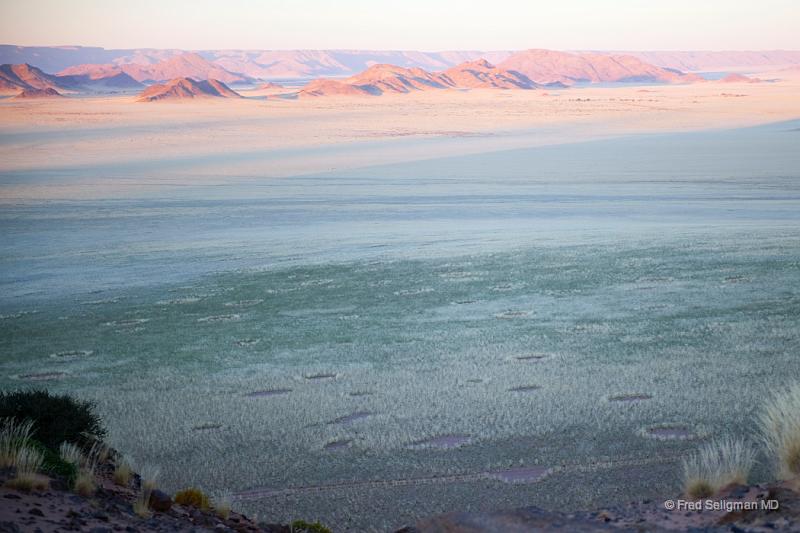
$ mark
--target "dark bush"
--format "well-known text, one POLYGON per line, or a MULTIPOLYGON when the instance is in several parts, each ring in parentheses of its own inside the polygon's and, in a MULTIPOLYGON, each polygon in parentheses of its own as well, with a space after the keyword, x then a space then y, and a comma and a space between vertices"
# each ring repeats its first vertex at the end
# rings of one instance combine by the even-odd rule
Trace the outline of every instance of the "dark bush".
POLYGON ((296 520, 290 525, 294 531, 308 533, 332 533, 331 530, 320 523, 319 522, 309 523, 303 520, 296 520))
POLYGON ((43 463, 42 467, 43 471, 52 476, 56 477, 60 477, 64 479, 70 487, 73 485, 77 475, 77 469, 76 465, 68 463, 61 458, 59 453, 47 447, 35 440, 31 440, 29 445, 41 453, 43 457, 43 463))
POLYGON ((105 438, 106 432, 99 417, 95 412, 93 403, 76 399, 68 395, 54 395, 45 390, 19 390, 8 392, 0 392, 0 418, 11 417, 20 422, 30 419, 34 422, 33 438, 52 450, 57 451, 62 442, 71 442, 88 450, 93 441, 92 435, 100 439, 105 438))

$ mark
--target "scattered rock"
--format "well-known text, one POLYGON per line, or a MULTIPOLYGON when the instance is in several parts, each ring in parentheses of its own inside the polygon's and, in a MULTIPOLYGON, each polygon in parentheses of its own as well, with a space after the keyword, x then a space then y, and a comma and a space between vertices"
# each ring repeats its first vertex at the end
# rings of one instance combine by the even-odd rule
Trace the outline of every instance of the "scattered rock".
POLYGON ((163 491, 156 489, 151 492, 149 502, 149 507, 158 512, 166 512, 170 510, 173 502, 171 497, 163 491))

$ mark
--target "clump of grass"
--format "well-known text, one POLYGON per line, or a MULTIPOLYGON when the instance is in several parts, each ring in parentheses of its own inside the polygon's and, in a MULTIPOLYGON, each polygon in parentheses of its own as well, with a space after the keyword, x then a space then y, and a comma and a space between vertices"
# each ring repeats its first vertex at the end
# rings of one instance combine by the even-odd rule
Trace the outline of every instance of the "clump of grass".
POLYGON ((77 494, 87 497, 95 493, 97 488, 95 480, 94 465, 93 459, 91 455, 84 455, 79 447, 71 443, 63 442, 59 448, 60 459, 74 468, 74 474, 72 477, 72 487, 77 494))
POLYGON ((800 477, 800 382, 788 389, 774 394, 765 405, 759 416, 759 425, 762 439, 769 453, 773 458, 776 464, 776 474, 781 479, 790 479, 800 477))
POLYGON ((12 418, 20 424, 27 420, 36 421, 29 435, 51 450, 57 450, 62 442, 72 442, 85 449, 92 445, 93 440, 105 438, 106 432, 92 402, 79 400, 67 395, 56 395, 43 390, 22 390, 6 392, 0 392, 0 417, 12 418))
POLYGON ((198 488, 191 487, 177 492, 174 497, 175 503, 188 507, 192 507, 203 510, 208 510, 210 507, 210 502, 208 496, 206 495, 198 488))
POLYGON ((106 444, 93 435, 84 435, 87 440, 93 441, 86 455, 87 463, 93 467, 95 467, 99 464, 105 463, 110 458, 110 449, 106 444))
POLYGON ((66 442, 62 442, 59 448, 59 454, 62 460, 77 467, 81 466, 85 459, 83 454, 79 447, 72 443, 66 442))
POLYGON ((97 488, 95 480, 94 469, 84 467, 79 469, 74 482, 73 486, 76 493, 85 497, 91 496, 96 492, 97 488))
POLYGON ((333 533, 330 529, 326 527, 319 522, 309 523, 303 520, 294 520, 290 526, 290 530, 294 533, 333 533))
POLYGON ((0 468, 7 468, 15 465, 19 451, 29 445, 33 429, 33 422, 30 420, 20 422, 10 417, 0 419, 0 468))
POLYGON ((691 456, 683 460, 683 478, 684 492, 689 496, 695 499, 707 498, 726 486, 734 484, 745 484, 750 471, 755 461, 755 452, 751 445, 740 439, 730 438, 724 438, 706 444, 691 456))
MULTIPOLYGON (((138 492, 133 504, 133 512, 142 518, 148 518, 152 515, 149 504, 152 491, 157 488, 157 480, 161 470, 155 465, 145 463, 138 467, 139 475, 139 483, 138 492)), ((133 464, 125 459, 125 462, 129 469, 133 470, 133 464)), ((116 478, 116 470, 115 472, 115 480, 116 478)))
POLYGON ((232 508, 232 495, 229 490, 215 495, 212 499, 213 508, 216 515, 226 521, 230 515, 232 508))
POLYGON ((115 484, 126 487, 129 485, 132 474, 132 467, 129 461, 125 457, 120 457, 116 460, 113 478, 115 484))
POLYGON ((135 514, 142 518, 149 518, 152 514, 149 507, 149 503, 152 490, 143 483, 139 490, 133 504, 133 510, 135 514))
POLYGON ((16 451, 17 452, 12 465, 16 472, 14 478, 7 481, 6 485, 12 488, 23 491, 38 490, 46 490, 49 486, 49 478, 38 473, 42 467, 44 460, 43 455, 37 450, 32 447, 24 447, 16 451))
MULTIPOLYGON (((140 482, 141 488, 151 492, 157 488, 157 481, 160 474, 160 470, 158 466, 148 464, 144 464, 139 468, 140 482)), ((148 495, 148 501, 149 499, 149 494, 148 495)))

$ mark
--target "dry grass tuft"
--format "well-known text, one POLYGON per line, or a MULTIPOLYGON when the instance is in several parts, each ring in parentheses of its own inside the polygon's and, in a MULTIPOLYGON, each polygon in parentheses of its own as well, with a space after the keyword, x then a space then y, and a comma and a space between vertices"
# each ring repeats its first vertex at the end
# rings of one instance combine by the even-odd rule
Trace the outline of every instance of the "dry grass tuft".
POLYGON ((18 423, 12 418, 5 418, 0 421, 0 468, 14 467, 20 450, 28 447, 33 430, 33 422, 29 420, 22 423, 18 423))
POLYGON ((24 447, 17 450, 16 455, 11 466, 15 469, 15 477, 5 482, 8 487, 23 491, 38 490, 46 490, 49 486, 49 478, 38 473, 42 467, 44 459, 42 454, 38 451, 30 447, 24 447))
POLYGON ((59 448, 59 453, 62 460, 78 468, 84 463, 85 459, 83 454, 79 447, 72 443, 66 442, 62 442, 59 448))
POLYGON ((203 510, 208 510, 210 507, 210 502, 208 496, 203 493, 200 489, 192 487, 177 492, 174 497, 175 503, 188 507, 192 507, 203 510))
POLYGON ((226 521, 230 515, 232 508, 232 495, 229 491, 225 491, 216 495, 212 498, 213 508, 216 515, 226 521))
POLYGON ((133 510, 136 515, 142 518, 149 518, 152 514, 149 507, 150 496, 153 489, 147 489, 143 483, 133 504, 133 510))
POLYGON ((129 485, 132 474, 132 467, 129 461, 123 457, 119 457, 116 462, 113 477, 115 484, 126 487, 129 485))
POLYGON ((144 464, 139 469, 139 473, 141 481, 141 488, 142 488, 148 491, 148 498, 149 496, 149 492, 157 488, 157 481, 160 474, 160 468, 154 465, 144 464))
POLYGON ((76 493, 82 496, 87 497, 92 495, 96 492, 97 488, 95 480, 94 470, 87 468, 80 468, 74 482, 74 489, 76 493))
POLYGON ((762 439, 769 453, 776 463, 776 474, 781 479, 790 479, 800 477, 800 382, 788 389, 776 393, 768 400, 759 416, 759 425, 762 439))
POLYGON ((740 439, 724 438, 706 444, 691 456, 683 460, 683 484, 685 494, 695 499, 707 498, 726 486, 733 484, 745 484, 750 471, 755 461, 755 451, 750 445, 740 439))

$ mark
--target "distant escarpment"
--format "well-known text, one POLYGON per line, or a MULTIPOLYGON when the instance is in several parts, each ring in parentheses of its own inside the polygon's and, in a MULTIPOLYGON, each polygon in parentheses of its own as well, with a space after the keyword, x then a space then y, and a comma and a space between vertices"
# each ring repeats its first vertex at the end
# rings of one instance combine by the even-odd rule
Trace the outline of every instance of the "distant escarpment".
POLYGON ((688 74, 675 70, 662 68, 643 61, 631 55, 619 55, 592 53, 571 53, 540 49, 532 49, 515 53, 500 63, 499 67, 519 72, 537 83, 543 84, 559 82, 568 85, 579 83, 634 82, 657 83, 691 83, 703 80, 695 74, 688 74))

